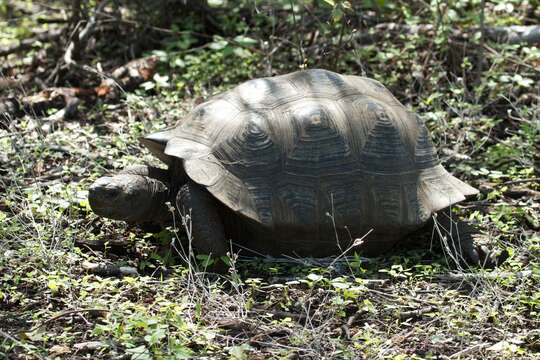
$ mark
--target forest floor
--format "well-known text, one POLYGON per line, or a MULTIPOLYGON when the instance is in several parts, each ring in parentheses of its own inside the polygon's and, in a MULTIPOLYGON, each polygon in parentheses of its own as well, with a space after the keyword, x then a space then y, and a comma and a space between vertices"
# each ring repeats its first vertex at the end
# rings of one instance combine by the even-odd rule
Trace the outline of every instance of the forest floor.
POLYGON ((437 5, 422 1, 366 1, 352 8, 347 1, 245 1, 209 1, 213 7, 199 9, 193 0, 171 8, 168 1, 133 1, 133 5, 115 8, 110 1, 82 1, 81 12, 71 12, 76 1, 8 1, 0 6, 0 139, 0 355, 10 359, 79 358, 130 359, 224 358, 237 359, 293 358, 475 359, 540 358, 540 44, 516 43, 490 35, 497 26, 540 25, 539 1, 452 1, 437 5), (454 206, 457 214, 480 228, 480 241, 497 251, 507 251, 511 256, 496 269, 454 267, 440 250, 406 244, 379 258, 346 257, 339 259, 237 258, 228 275, 205 273, 195 264, 186 267, 172 244, 186 237, 182 229, 167 228, 156 233, 95 216, 88 205, 87 188, 99 177, 136 163, 160 164, 136 141, 139 137, 174 124, 202 100, 251 78, 287 73, 304 68, 324 68, 338 72, 369 76, 382 82, 404 104, 423 116, 444 166, 456 176, 481 190, 479 195, 454 206), (126 64, 130 71, 112 73, 126 64))

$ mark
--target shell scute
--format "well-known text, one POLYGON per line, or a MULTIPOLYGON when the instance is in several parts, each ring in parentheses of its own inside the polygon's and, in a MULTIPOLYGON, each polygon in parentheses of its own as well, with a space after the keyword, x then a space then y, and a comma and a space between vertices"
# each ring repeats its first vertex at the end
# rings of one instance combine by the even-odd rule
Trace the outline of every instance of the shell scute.
POLYGON ((313 176, 317 177, 322 175, 347 173, 356 170, 357 162, 352 153, 348 138, 348 130, 345 124, 346 119, 337 107, 323 101, 302 101, 287 110, 283 115, 290 123, 289 127, 292 132, 292 142, 284 159, 284 173, 300 176, 313 176))

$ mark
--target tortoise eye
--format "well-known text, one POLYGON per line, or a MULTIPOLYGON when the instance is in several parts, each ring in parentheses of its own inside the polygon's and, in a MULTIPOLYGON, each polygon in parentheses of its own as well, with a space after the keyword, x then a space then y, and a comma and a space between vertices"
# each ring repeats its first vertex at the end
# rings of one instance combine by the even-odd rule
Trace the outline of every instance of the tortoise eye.
POLYGON ((117 187, 113 187, 105 186, 103 187, 98 187, 91 189, 92 193, 93 193, 95 198, 97 199, 101 199, 107 201, 108 201, 115 198, 119 195, 120 191, 117 187))

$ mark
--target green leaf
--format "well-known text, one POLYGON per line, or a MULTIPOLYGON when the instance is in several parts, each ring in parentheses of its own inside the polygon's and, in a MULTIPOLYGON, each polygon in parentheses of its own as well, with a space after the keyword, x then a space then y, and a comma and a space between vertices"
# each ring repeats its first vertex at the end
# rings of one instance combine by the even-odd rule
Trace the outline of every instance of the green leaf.
POLYGON ((149 331, 151 333, 144 337, 145 341, 151 346, 161 343, 161 340, 166 337, 166 333, 164 329, 162 328, 159 328, 149 331))
POLYGON ((319 281, 323 279, 323 276, 311 273, 309 274, 308 274, 306 278, 309 280, 314 282, 319 281))
POLYGON ((150 353, 146 346, 142 345, 140 346, 135 348, 127 349, 126 352, 127 354, 131 354, 131 359, 134 360, 151 360, 152 358, 150 353))
POLYGON ((141 84, 140 87, 147 91, 154 89, 156 86, 156 84, 152 81, 148 81, 141 84))
POLYGON ((336 281, 331 283, 332 286, 338 289, 346 289, 350 287, 350 284, 342 282, 336 281))
POLYGON ((209 7, 220 7, 224 5, 226 0, 207 0, 207 3, 209 7))
POLYGON ((252 46, 257 44, 258 42, 258 41, 252 38, 240 35, 234 38, 234 41, 239 44, 243 46, 252 46))
POLYGON ((231 260, 229 256, 221 256, 220 258, 223 263, 224 263, 228 266, 231 266, 232 264, 231 260))
POLYGON ((210 42, 209 48, 213 50, 221 50, 228 46, 229 42, 224 39, 216 36, 215 38, 214 36, 214 40, 211 44, 210 42))
POLYGON ((173 59, 175 60, 171 63, 171 67, 178 67, 182 68, 186 66, 186 65, 185 61, 181 58, 177 57, 179 58, 173 59))
POLYGON ((50 290, 54 293, 58 292, 59 288, 59 286, 55 279, 49 279, 47 285, 50 290))
POLYGON ((251 56, 251 52, 248 50, 240 47, 236 47, 233 49, 233 53, 237 56, 241 57, 242 58, 247 58, 251 56))
POLYGON ((153 77, 154 82, 155 80, 156 85, 162 88, 170 87, 169 86, 169 76, 167 75, 162 76, 156 73, 153 77))
POLYGON ((252 348, 247 344, 243 344, 239 346, 234 346, 230 348, 229 349, 230 358, 236 360, 247 360, 248 356, 246 352, 250 350, 252 348))
POLYGON ((196 254, 196 258, 199 262, 202 267, 205 268, 212 265, 215 262, 213 258, 210 256, 202 254, 198 254, 197 256, 196 254))

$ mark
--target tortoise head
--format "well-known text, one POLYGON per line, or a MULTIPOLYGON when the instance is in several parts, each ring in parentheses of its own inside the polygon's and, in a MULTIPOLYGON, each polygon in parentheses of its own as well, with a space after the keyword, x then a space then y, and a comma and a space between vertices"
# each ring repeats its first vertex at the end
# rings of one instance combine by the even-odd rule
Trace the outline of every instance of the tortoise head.
POLYGON ((117 174, 119 175, 101 177, 92 184, 89 189, 88 199, 92 209, 97 215, 116 220, 121 220, 133 223, 139 223, 154 222, 163 223, 167 221, 170 216, 167 205, 164 203, 169 200, 169 192, 166 185, 160 181, 146 176, 130 174, 117 174))

